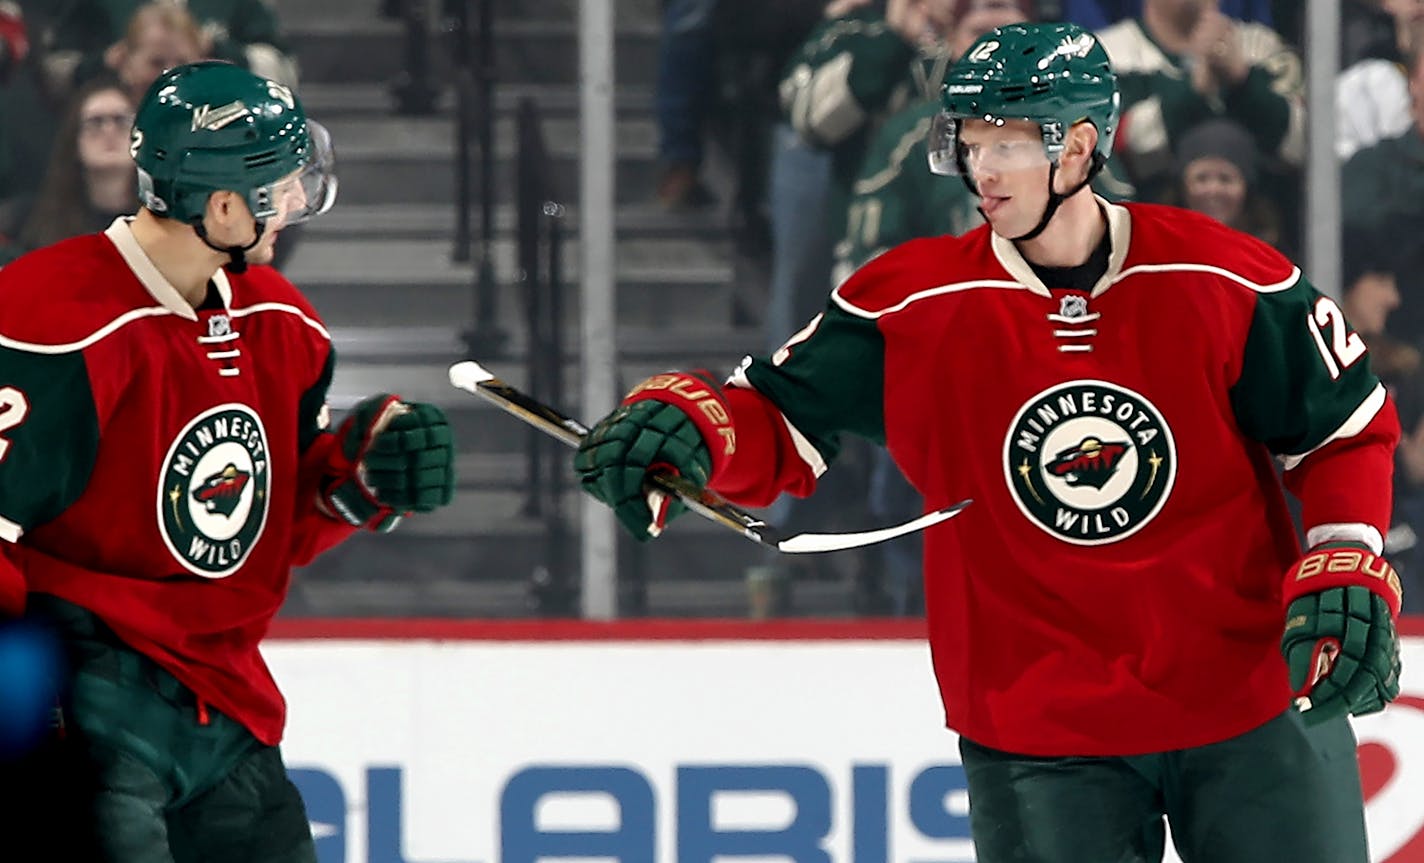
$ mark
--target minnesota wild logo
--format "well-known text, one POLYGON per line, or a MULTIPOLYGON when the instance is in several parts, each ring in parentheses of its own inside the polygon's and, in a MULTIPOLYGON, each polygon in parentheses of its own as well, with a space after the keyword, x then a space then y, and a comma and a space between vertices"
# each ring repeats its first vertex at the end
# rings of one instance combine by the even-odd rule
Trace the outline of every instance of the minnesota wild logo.
POLYGON ((1115 384, 1094 380, 1079 380, 1056 385, 1028 399, 1013 419, 1004 444, 1005 478, 1019 508, 1035 525, 1061 540, 1078 545, 1097 545, 1118 541, 1140 530, 1161 510, 1173 487, 1176 470, 1175 441, 1160 412, 1144 396, 1115 384))
POLYGON ((230 403, 211 408, 190 421, 175 438, 166 455, 158 489, 158 519, 161 533, 170 552, 189 571, 208 578, 221 578, 233 574, 247 557, 265 526, 271 486, 267 437, 258 415, 245 405, 230 403))
POLYGON ((1131 445, 1126 442, 1104 442, 1090 435, 1074 446, 1061 452, 1046 467, 1049 474, 1061 478, 1071 486, 1088 486, 1100 490, 1116 473, 1117 467, 1131 445))
POLYGON ((204 505, 208 512, 215 512, 231 517, 242 500, 242 492, 251 477, 251 473, 238 469, 234 464, 228 464, 223 470, 205 480, 192 494, 193 498, 204 505))

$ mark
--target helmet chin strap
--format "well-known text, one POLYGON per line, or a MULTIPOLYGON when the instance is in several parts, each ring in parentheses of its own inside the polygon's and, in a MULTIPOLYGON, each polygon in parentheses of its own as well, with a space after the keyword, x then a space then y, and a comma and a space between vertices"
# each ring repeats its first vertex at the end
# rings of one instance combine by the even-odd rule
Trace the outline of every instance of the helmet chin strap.
POLYGON ((263 237, 266 224, 265 220, 254 219, 255 237, 252 242, 244 246, 221 246, 213 242, 209 237, 201 220, 194 222, 192 227, 205 245, 214 250, 228 255, 230 260, 228 269, 235 274, 243 274, 247 268, 246 253, 256 247, 263 237))

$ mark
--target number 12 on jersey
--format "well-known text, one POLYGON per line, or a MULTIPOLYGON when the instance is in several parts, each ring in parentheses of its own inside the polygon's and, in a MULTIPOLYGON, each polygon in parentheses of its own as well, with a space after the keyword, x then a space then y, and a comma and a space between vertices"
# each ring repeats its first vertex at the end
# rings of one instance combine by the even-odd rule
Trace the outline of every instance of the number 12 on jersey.
POLYGON ((1367 353, 1366 345, 1359 335, 1348 330, 1344 315, 1338 305, 1330 297, 1321 296, 1317 300, 1312 314, 1307 316, 1307 324, 1332 380, 1338 380, 1343 370, 1349 367, 1367 353), (1331 341, 1327 344, 1322 328, 1328 326, 1331 341))

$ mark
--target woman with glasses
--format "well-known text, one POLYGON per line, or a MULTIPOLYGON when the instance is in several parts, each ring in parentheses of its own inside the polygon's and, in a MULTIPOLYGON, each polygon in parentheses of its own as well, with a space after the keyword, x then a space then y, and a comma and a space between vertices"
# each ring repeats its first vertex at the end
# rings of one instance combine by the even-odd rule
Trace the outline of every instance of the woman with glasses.
POLYGON ((63 239, 104 229, 119 215, 132 213, 137 205, 134 161, 129 152, 129 137, 134 118, 134 107, 121 83, 111 77, 91 81, 75 94, 64 116, 52 150, 50 161, 37 196, 23 220, 9 258, 63 239))

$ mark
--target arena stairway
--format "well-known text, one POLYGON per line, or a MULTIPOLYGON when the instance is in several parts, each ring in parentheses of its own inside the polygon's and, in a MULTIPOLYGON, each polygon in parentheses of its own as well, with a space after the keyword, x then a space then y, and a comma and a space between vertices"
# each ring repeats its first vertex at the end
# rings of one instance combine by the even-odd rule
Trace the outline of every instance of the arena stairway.
MULTIPOLYGON (((453 92, 444 86, 432 116, 397 115, 390 84, 402 72, 404 36, 401 22, 380 17, 378 0, 288 0, 279 11, 302 69, 301 94, 310 114, 333 130, 342 188, 336 209, 303 227, 285 269, 329 324, 340 359, 331 402, 339 412, 370 392, 387 391, 438 403, 449 412, 459 443, 459 485, 454 505, 439 513, 410 519, 389 536, 356 536, 299 573, 285 614, 328 616, 351 615, 509 617, 540 613, 531 600, 532 576, 550 561, 550 535, 544 520, 526 515, 525 426, 447 385, 445 367, 465 354, 461 336, 473 320, 475 278, 472 265, 452 263, 455 212, 453 92)), ((656 370, 694 365, 726 369, 764 340, 756 323, 760 298, 740 278, 726 216, 717 208, 670 215, 652 202, 656 164, 653 88, 658 30, 658 0, 619 0, 616 5, 617 277, 621 383, 629 384, 656 370)), ((479 358, 511 382, 524 384, 527 343, 514 239, 515 110, 522 99, 533 98, 543 114, 552 183, 567 204, 563 265, 567 290, 565 388, 568 410, 577 405, 578 167, 577 0, 496 0, 496 211, 493 249, 499 323, 510 337, 503 356, 479 358)), ((622 546, 623 613, 668 616, 742 616, 748 611, 744 569, 766 558, 754 544, 691 515, 678 521, 657 544, 622 546)), ((846 613, 848 604, 843 583, 797 585, 797 613, 846 613)), ((571 527, 562 544, 568 577, 577 582, 577 539, 571 527)), ((449 82, 449 44, 440 36, 434 44, 438 82, 449 82)), ((570 471, 560 510, 576 526, 578 503, 570 471)))

